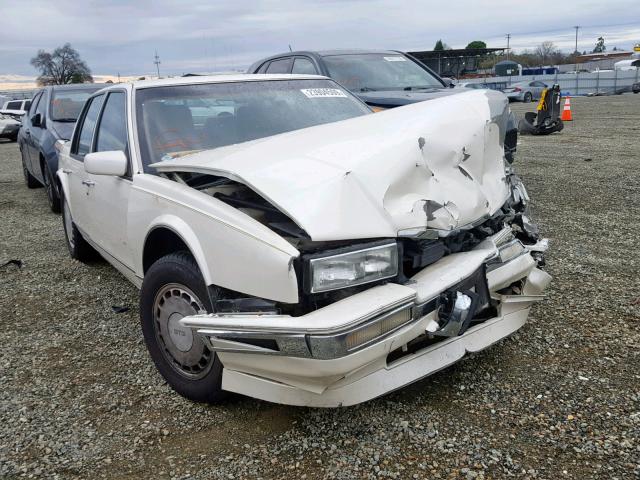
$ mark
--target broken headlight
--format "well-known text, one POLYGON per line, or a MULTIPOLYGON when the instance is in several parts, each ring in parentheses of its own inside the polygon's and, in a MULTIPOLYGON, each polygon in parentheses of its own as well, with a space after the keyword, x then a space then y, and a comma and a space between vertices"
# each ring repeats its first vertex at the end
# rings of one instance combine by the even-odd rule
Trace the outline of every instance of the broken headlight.
POLYGON ((398 249, 397 242, 393 242, 361 249, 341 252, 321 256, 316 254, 308 259, 307 276, 307 292, 312 293, 324 292, 363 284, 393 277, 398 274, 398 249))

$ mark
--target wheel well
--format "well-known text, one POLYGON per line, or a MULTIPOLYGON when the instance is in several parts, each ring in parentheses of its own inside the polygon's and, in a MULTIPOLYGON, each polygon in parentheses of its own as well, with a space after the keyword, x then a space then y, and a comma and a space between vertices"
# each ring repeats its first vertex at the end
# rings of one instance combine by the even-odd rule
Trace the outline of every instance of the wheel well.
POLYGON ((181 237, 168 228, 158 227, 153 230, 147 237, 144 247, 143 254, 143 271, 146 272, 153 263, 162 257, 171 253, 182 251, 190 251, 188 247, 181 237))

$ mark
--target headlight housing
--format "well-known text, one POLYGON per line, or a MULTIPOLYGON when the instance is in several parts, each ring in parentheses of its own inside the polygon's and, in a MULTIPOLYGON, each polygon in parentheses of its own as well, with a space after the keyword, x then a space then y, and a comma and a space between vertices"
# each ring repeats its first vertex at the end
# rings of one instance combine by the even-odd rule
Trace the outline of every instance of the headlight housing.
POLYGON ((327 252, 307 257, 307 264, 305 280, 307 293, 320 293, 368 283, 393 277, 398 274, 398 247, 396 242, 386 242, 360 248, 348 249, 340 249, 333 252, 327 252))

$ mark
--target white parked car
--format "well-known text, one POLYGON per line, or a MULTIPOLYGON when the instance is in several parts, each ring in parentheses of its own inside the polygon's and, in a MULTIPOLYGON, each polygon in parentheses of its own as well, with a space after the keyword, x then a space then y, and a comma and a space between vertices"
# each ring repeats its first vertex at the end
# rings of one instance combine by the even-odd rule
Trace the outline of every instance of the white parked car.
POLYGON ((94 94, 84 106, 71 141, 61 145, 59 179, 67 244, 72 257, 83 260, 95 249, 140 288, 140 310, 143 335, 152 358, 163 377, 178 393, 197 401, 216 401, 228 390, 279 403, 316 406, 354 405, 404 386, 461 359, 466 353, 483 349, 523 327, 532 303, 541 299, 550 277, 540 269, 546 244, 526 215, 528 194, 511 168, 517 132, 505 95, 491 91, 472 91, 377 113, 330 79, 316 76, 238 75, 182 78, 113 85, 94 94))
POLYGON ((10 116, 16 119, 20 119, 29 109, 31 104, 32 99, 23 99, 21 100, 13 100, 5 102, 0 110, 0 114, 10 116))
POLYGON ((540 99, 544 90, 549 87, 546 84, 540 81, 523 81, 514 83, 502 89, 502 92, 512 101, 521 101, 527 103, 540 99))
POLYGON ((17 139, 18 134, 21 124, 19 121, 8 115, 0 114, 0 138, 5 138, 15 142, 17 139))

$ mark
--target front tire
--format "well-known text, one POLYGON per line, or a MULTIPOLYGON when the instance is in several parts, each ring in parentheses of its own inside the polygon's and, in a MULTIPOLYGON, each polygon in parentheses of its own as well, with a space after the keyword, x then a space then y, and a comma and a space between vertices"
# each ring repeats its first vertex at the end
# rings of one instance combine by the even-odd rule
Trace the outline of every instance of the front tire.
POLYGON ((211 312, 212 307, 203 277, 194 259, 189 253, 183 251, 164 256, 155 262, 145 274, 140 295, 140 314, 142 331, 147 348, 159 372, 172 388, 181 395, 193 401, 211 403, 220 401, 226 396, 221 387, 223 367, 215 353, 209 350, 201 339, 193 334, 189 328, 182 327, 177 321, 182 317, 204 311, 211 312))
POLYGON ((95 251, 82 236, 80 232, 73 221, 69 207, 66 198, 62 194, 61 204, 62 202, 62 218, 66 242, 70 256, 74 259, 84 263, 85 263, 95 257, 95 251))
POLYGON ((47 162, 45 161, 43 165, 42 173, 49 206, 52 212, 56 213, 60 213, 61 211, 60 199, 57 190, 55 186, 55 181, 52 175, 47 162))
POLYGON ((523 102, 526 103, 531 103, 533 100, 532 94, 530 92, 526 92, 524 95, 523 102))

